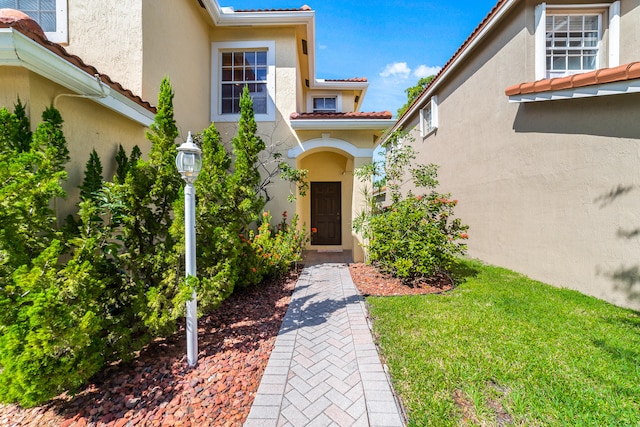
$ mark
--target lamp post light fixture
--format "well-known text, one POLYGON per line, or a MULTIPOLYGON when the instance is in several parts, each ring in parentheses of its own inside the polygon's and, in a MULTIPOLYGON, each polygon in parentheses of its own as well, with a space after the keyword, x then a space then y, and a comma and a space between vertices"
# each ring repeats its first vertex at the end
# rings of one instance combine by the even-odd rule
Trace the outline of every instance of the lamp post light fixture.
MULTIPOLYGON (((184 193, 185 199, 185 274, 187 278, 190 276, 196 277, 196 251, 195 206, 195 192, 194 183, 202 167, 202 157, 200 148, 192 141, 191 133, 189 131, 187 141, 177 148, 178 154, 176 158, 176 166, 182 177, 186 183, 184 193)), ((198 329, 197 324, 197 302, 195 289, 193 290, 190 300, 186 304, 187 362, 190 367, 197 365, 197 355, 198 351, 197 336, 198 329)))

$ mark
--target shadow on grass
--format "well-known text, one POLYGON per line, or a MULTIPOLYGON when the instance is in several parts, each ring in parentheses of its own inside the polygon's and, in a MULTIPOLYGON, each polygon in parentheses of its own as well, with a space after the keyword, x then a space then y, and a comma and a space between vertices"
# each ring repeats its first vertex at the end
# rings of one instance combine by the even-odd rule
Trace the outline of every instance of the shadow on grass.
POLYGON ((457 259, 452 266, 449 273, 455 284, 455 286, 459 286, 460 284, 464 283, 473 278, 477 277, 480 272, 478 266, 478 262, 467 259, 457 259))

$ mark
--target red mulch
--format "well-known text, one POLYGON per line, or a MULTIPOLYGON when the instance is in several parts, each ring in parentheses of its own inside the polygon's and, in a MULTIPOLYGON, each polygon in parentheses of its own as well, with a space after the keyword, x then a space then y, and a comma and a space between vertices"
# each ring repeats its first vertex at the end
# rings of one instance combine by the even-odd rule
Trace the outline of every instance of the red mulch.
POLYGON ((356 286, 361 294, 365 296, 390 296, 411 295, 435 293, 440 293, 450 290, 453 286, 451 278, 444 274, 439 274, 433 277, 415 279, 409 283, 403 283, 401 280, 380 272, 373 266, 359 263, 349 265, 351 275, 356 286))
MULTIPOLYGON (((283 280, 236 292, 215 311, 199 320, 199 359, 196 369, 188 368, 186 362, 186 339, 184 329, 167 339, 156 341, 143 350, 133 362, 112 365, 94 378, 92 382, 74 396, 64 394, 39 407, 23 409, 15 405, 0 405, 0 426, 120 427, 125 426, 242 426, 247 417, 287 308, 299 271, 291 274, 283 280)), ((417 281, 409 286, 379 273, 374 267, 352 263, 349 267, 355 284, 362 295, 402 295, 440 292, 450 288, 451 284, 444 276, 431 281, 417 281)))

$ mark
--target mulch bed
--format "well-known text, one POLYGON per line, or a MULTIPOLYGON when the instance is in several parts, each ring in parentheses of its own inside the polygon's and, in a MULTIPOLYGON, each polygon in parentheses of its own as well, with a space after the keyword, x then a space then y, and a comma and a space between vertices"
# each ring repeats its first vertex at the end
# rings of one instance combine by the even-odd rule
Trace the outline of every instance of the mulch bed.
MULTIPOLYGON (((133 362, 112 365, 95 377, 90 384, 73 396, 64 394, 39 407, 24 409, 16 405, 0 405, 0 426, 26 426, 33 427, 50 426, 73 427, 91 426, 100 427, 147 426, 242 426, 248 415, 287 308, 300 270, 283 279, 236 292, 215 311, 199 320, 199 352, 198 367, 189 369, 186 362, 186 336, 183 328, 170 338, 156 341, 143 350, 133 362)), ((355 284, 362 295, 404 295, 442 292, 451 288, 451 282, 444 276, 433 279, 417 281, 408 286, 398 280, 379 273, 373 266, 352 263, 349 267, 355 284)))
POLYGON ((432 277, 422 278, 418 278, 406 284, 401 280, 380 272, 374 266, 361 263, 349 264, 350 272, 354 282, 360 293, 365 296, 390 296, 413 295, 440 293, 445 292, 453 288, 453 282, 448 275, 441 273, 432 277))
POLYGON ((23 409, 15 405, 0 405, 0 426, 59 426, 63 427, 104 426, 114 427, 133 426, 241 426, 247 417, 287 308, 299 271, 282 280, 236 292, 211 314, 199 319, 199 355, 197 368, 189 369, 186 362, 186 336, 183 329, 168 339, 156 341, 143 350, 134 361, 109 367, 94 378, 90 384, 74 396, 62 395, 43 406, 27 409, 23 409))

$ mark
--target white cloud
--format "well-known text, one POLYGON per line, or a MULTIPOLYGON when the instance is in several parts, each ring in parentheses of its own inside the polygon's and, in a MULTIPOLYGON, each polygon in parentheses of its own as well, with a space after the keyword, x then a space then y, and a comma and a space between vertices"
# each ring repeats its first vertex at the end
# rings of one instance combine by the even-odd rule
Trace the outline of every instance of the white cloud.
POLYGON ((380 76, 386 78, 391 77, 404 79, 408 78, 412 70, 408 67, 406 62, 395 62, 397 63, 387 64, 384 70, 380 74, 380 76))
POLYGON ((443 68, 439 66, 432 66, 420 65, 414 70, 413 75, 418 78, 421 78, 433 75, 435 75, 443 68))

